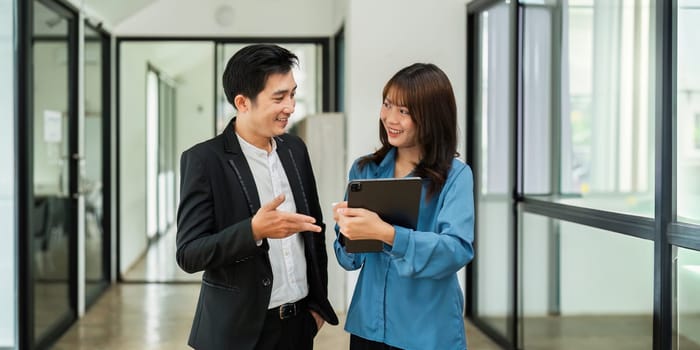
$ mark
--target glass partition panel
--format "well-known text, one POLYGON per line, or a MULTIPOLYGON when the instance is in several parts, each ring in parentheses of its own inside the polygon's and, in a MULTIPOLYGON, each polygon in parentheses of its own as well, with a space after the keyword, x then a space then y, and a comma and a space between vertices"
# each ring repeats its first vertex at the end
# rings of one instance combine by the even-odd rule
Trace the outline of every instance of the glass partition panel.
POLYGON ((700 30, 700 0, 679 0, 677 16, 677 89, 676 103, 677 123, 677 161, 677 210, 678 220, 693 223, 700 223, 700 169, 700 65, 700 45, 698 45, 698 34, 700 30))
POLYGON ((552 136, 551 131, 553 102, 552 97, 552 65, 553 23, 554 12, 552 6, 544 6, 540 4, 533 6, 527 5, 522 6, 523 36, 522 60, 523 84, 522 93, 523 147, 522 151, 523 177, 523 191, 527 194, 548 194, 552 192, 551 174, 552 162, 552 136))
POLYGON ((476 182, 477 193, 476 204, 476 244, 477 304, 475 308, 478 317, 506 337, 510 336, 508 328, 512 306, 511 259, 512 225, 511 214, 512 202, 508 175, 511 171, 510 163, 511 151, 509 131, 512 126, 510 118, 509 69, 509 3, 501 2, 478 16, 478 45, 479 55, 477 65, 476 117, 475 128, 478 132, 478 141, 474 146, 478 151, 476 182))
POLYGON ((103 49, 105 44, 101 34, 89 26, 85 24, 84 67, 84 78, 85 118, 84 129, 85 145, 84 149, 85 157, 81 177, 82 187, 85 192, 85 272, 86 304, 93 296, 104 288, 107 280, 105 268, 105 255, 109 253, 104 250, 105 234, 103 217, 104 211, 103 190, 105 186, 103 172, 104 139, 103 135, 104 121, 104 111, 102 97, 104 84, 103 77, 103 49))
POLYGON ((674 321, 674 349, 679 350, 696 350, 700 349, 700 297, 700 256, 700 252, 683 248, 676 248, 675 280, 674 283, 675 290, 674 321))
POLYGON ((569 204, 645 216, 653 216, 654 204, 654 82, 654 0, 595 1, 591 0, 570 0, 563 3, 562 29, 561 104, 561 192, 569 198, 562 201, 569 204))
POLYGON ((75 207, 70 191, 70 182, 76 175, 70 166, 72 153, 76 151, 71 145, 74 135, 76 117, 70 103, 74 90, 70 81, 72 77, 70 68, 75 58, 70 53, 74 47, 70 36, 74 34, 74 19, 57 8, 48 7, 42 1, 33 1, 34 29, 32 45, 33 55, 32 107, 33 113, 33 177, 34 207, 31 214, 33 254, 31 258, 34 280, 34 341, 40 343, 74 314, 70 291, 70 264, 75 226, 75 207))
POLYGON ((623 349, 636 350, 653 348, 653 276, 654 262, 653 241, 644 240, 617 233, 566 222, 524 212, 521 230, 521 279, 520 297, 522 301, 521 317, 523 349, 623 349))
POLYGON ((7 78, 0 80, 0 163, 5 165, 0 170, 0 239, 3 243, 0 247, 0 285, 4 286, 0 290, 0 314, 0 349, 14 349, 16 345, 15 335, 17 327, 17 319, 16 300, 17 296, 15 280, 16 274, 16 260, 17 252, 15 248, 16 236, 16 201, 15 188, 16 184, 15 163, 15 136, 14 132, 15 100, 14 81, 15 70, 13 14, 14 0, 0 0, 0 76, 7 78))

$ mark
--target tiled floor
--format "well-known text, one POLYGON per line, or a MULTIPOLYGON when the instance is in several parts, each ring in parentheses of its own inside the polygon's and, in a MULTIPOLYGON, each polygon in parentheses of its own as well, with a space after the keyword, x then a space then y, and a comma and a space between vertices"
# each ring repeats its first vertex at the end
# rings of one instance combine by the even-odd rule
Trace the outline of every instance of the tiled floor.
MULTIPOLYGON (((75 350, 81 349, 188 349, 186 343, 199 289, 198 284, 119 284, 110 288, 87 313, 85 317, 78 321, 55 345, 55 349, 75 350)), ((316 338, 316 349, 326 350, 347 349, 349 337, 341 326, 324 326, 316 338)), ((470 350, 492 350, 499 349, 467 321, 466 326, 470 350)))

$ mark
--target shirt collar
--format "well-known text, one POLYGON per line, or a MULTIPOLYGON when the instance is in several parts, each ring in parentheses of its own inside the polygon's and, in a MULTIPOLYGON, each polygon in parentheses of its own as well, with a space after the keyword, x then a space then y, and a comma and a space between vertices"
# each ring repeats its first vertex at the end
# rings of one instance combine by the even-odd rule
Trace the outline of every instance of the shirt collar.
MULTIPOLYGON (((268 155, 267 150, 262 149, 255 146, 248 142, 244 139, 236 132, 236 136, 242 149, 243 147, 246 152, 250 152, 258 156, 263 156, 267 157, 268 155)), ((274 137, 270 139, 271 147, 271 153, 275 152, 277 148, 277 144, 274 137)))
POLYGON ((387 153, 384 158, 380 163, 377 168, 376 173, 377 176, 384 174, 385 177, 388 172, 388 177, 392 177, 394 169, 396 152, 396 148, 392 147, 387 153))

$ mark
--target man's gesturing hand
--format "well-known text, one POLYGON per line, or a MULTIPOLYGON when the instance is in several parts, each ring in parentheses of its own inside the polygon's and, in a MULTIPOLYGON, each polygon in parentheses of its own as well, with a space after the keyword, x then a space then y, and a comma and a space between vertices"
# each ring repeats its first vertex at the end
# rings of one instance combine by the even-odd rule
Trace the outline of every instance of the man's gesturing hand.
POLYGON ((253 234, 255 240, 260 240, 264 238, 285 238, 295 233, 304 231, 321 232, 321 227, 314 224, 316 220, 313 217, 296 213, 277 211, 277 207, 283 203, 285 199, 284 194, 276 197, 271 201, 263 205, 256 213, 253 217, 251 222, 253 234))

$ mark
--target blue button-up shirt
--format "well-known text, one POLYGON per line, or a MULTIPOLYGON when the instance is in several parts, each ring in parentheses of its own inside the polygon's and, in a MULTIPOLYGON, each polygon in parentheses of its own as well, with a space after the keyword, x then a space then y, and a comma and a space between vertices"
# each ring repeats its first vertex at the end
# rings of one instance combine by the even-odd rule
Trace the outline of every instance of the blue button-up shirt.
MULTIPOLYGON (((473 178, 470 168, 460 160, 454 159, 443 189, 425 201, 429 182, 424 180, 416 230, 394 225, 395 235, 393 246, 385 245, 384 251, 376 253, 347 253, 337 240, 334 242, 336 257, 341 266, 347 270, 361 270, 348 313, 345 328, 348 332, 366 339, 381 342, 404 349, 466 349, 466 339, 463 320, 464 300, 456 273, 473 258, 473 178)), ((350 171, 349 179, 388 178, 393 177, 395 158, 395 149, 391 149, 380 164, 368 163, 361 169, 354 163, 350 171)))

